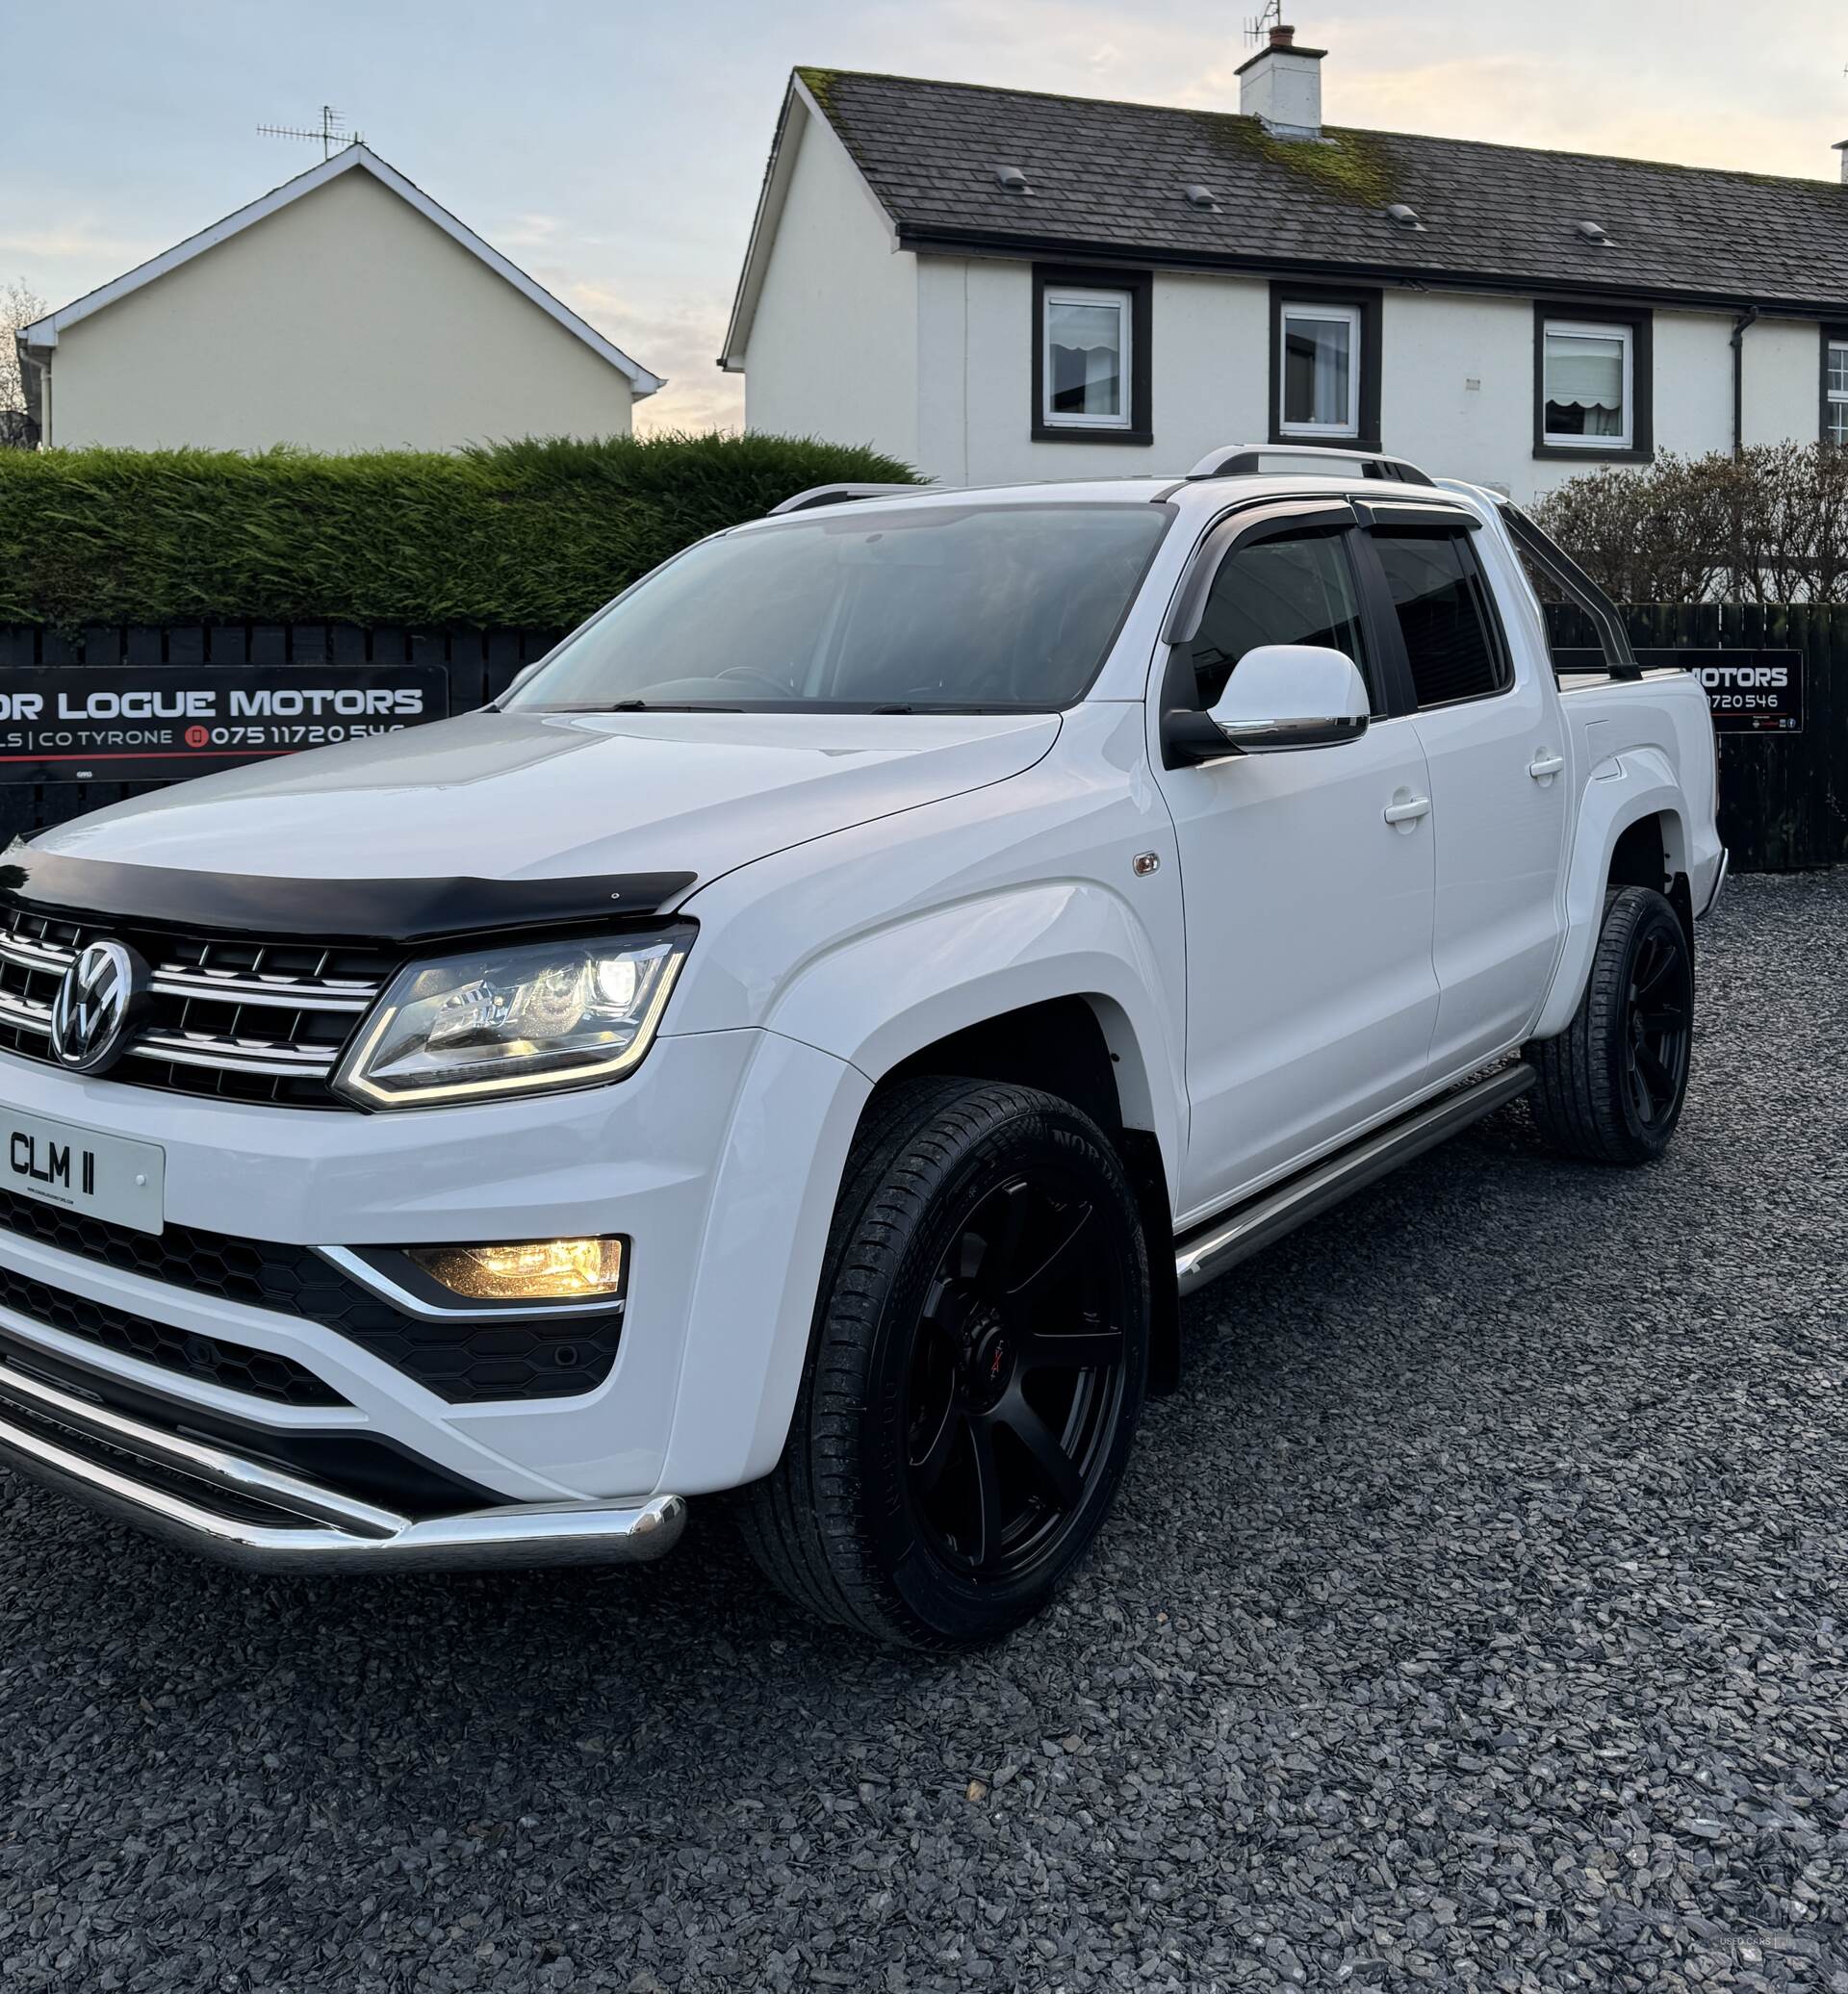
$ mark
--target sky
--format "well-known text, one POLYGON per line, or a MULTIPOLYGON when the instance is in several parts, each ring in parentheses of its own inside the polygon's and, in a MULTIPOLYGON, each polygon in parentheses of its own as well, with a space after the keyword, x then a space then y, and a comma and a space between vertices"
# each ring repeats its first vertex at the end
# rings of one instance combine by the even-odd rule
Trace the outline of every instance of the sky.
MULTIPOLYGON (((742 418, 742 384, 714 366, 788 69, 809 64, 1235 111, 1246 19, 1260 0, 1142 0, 1139 6, 1076 0, 0 0, 7 72, 0 270, 59 306, 191 234, 320 159, 320 146, 258 135, 258 123, 313 124, 330 101, 380 154, 669 384, 638 408, 638 429, 734 427, 742 418)), ((1292 0, 1298 40, 1324 48, 1324 115, 1331 122, 1834 179, 1848 128, 1848 11, 1836 0, 1788 0, 1774 9, 1709 0, 1381 0, 1363 6, 1292 0)))

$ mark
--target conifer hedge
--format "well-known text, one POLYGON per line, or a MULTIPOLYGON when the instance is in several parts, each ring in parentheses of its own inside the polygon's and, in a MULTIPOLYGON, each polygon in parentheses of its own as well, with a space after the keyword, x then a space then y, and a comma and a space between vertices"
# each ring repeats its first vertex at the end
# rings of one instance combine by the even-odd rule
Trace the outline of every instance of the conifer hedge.
POLYGON ((324 456, 289 448, 261 452, 0 449, 0 626, 335 622, 414 626, 570 627, 667 555, 717 528, 756 517, 800 489, 834 480, 911 481, 909 469, 869 449, 757 434, 676 435, 603 441, 530 440, 446 454, 404 451, 324 456))

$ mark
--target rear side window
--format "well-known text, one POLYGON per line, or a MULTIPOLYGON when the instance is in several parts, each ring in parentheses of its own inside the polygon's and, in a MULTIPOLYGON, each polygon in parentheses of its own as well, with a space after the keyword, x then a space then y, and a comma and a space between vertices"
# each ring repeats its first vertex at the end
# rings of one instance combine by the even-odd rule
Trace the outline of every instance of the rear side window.
POLYGON ((1485 585, 1466 534, 1438 531, 1402 532, 1377 531, 1373 537, 1404 643, 1418 705, 1422 709, 1487 696, 1505 690, 1513 680, 1491 613, 1485 585))
POLYGON ((1322 532, 1264 540, 1235 548, 1219 565, 1191 652, 1201 709, 1215 705, 1238 662, 1249 650, 1268 645, 1314 645, 1342 651, 1361 668, 1376 714, 1380 708, 1361 626, 1358 596, 1345 532, 1322 532))

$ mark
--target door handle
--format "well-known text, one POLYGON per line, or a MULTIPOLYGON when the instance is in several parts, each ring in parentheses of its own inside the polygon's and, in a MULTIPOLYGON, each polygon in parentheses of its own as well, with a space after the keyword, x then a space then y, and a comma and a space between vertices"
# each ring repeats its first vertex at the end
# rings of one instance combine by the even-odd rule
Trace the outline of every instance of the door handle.
POLYGON ((1528 765, 1528 775, 1537 781, 1544 783, 1549 781, 1562 770, 1565 764, 1563 755, 1554 752, 1543 750, 1536 754, 1528 765))
POLYGON ((1390 826, 1399 827, 1407 826, 1427 815, 1431 807, 1430 799, 1424 795, 1388 804, 1383 812, 1384 822, 1390 826))

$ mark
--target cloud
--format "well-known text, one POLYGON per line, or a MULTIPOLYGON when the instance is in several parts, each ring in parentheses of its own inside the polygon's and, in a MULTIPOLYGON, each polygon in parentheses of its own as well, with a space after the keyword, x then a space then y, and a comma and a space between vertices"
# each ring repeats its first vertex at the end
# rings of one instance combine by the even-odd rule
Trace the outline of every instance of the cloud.
POLYGON ((112 235, 89 216, 29 228, 0 226, 0 256, 14 256, 46 262, 98 260, 125 269, 160 251, 144 239, 112 235))
POLYGON ((635 405, 636 428, 642 434, 670 429, 742 429, 744 417, 742 377, 721 372, 715 364, 725 334, 726 309, 707 301, 676 300, 661 306, 638 301, 631 291, 600 282, 573 281, 560 271, 554 280, 543 277, 562 299, 640 364, 668 378, 666 388, 635 405))
POLYGON ((509 249, 554 248, 564 224, 559 217, 545 214, 528 213, 517 215, 507 223, 496 230, 492 240, 502 251, 509 249))

